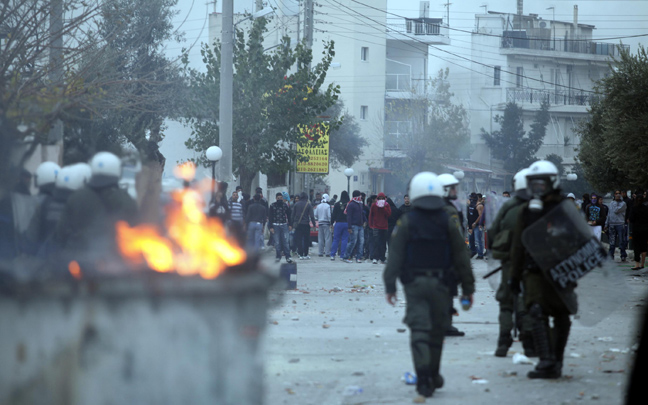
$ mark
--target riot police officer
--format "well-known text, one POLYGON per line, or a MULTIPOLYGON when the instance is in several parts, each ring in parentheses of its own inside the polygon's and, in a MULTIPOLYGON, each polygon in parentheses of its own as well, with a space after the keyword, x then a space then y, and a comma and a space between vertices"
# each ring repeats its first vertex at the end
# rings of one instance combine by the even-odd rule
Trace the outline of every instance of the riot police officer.
POLYGON ((394 306, 396 298, 396 278, 400 279, 403 286, 407 303, 404 321, 410 329, 410 343, 414 365, 417 375, 417 391, 419 395, 414 402, 424 402, 426 397, 431 397, 435 389, 443 387, 443 379, 439 372, 444 333, 448 327, 450 315, 448 309, 448 303, 451 298, 450 286, 456 283, 458 278, 461 283, 463 295, 469 300, 468 308, 472 305, 472 295, 474 291, 474 277, 471 270, 469 256, 464 244, 464 240, 454 220, 444 209, 443 188, 435 173, 423 172, 413 176, 408 191, 413 209, 399 219, 392 235, 389 259, 383 275, 388 303, 394 306))
POLYGON ((535 369, 527 374, 529 378, 554 379, 561 377, 564 352, 568 339, 571 323, 569 316, 571 312, 570 308, 575 308, 576 297, 572 287, 559 290, 542 271, 529 252, 529 246, 525 246, 522 240, 524 230, 540 219, 564 200, 559 188, 559 174, 555 164, 541 159, 531 165, 526 176, 528 190, 531 200, 521 207, 513 237, 513 243, 511 251, 511 277, 510 281, 511 291, 515 294, 520 293, 520 282, 524 284, 524 300, 527 311, 533 322, 532 332, 534 344, 540 360, 535 369), (553 327, 549 327, 549 317, 553 317, 553 327))
MULTIPOLYGON (((445 203, 443 208, 457 226, 464 239, 463 213, 459 211, 453 203, 457 198, 457 192, 456 187, 459 183, 459 181, 454 175, 445 173, 438 176, 439 180, 442 184, 444 192, 443 195, 445 203)), ((459 330, 452 325, 453 316, 450 316, 449 326, 445 333, 446 336, 465 336, 465 332, 459 330)), ((451 287, 451 296, 449 304, 449 310, 451 315, 453 315, 457 312, 453 306, 453 297, 458 296, 458 289, 456 284, 451 287)))
POLYGON ((526 357, 536 357, 528 319, 525 315, 523 300, 512 293, 508 282, 511 275, 510 251, 512 243, 512 234, 515 229, 518 216, 523 204, 529 200, 526 177, 528 169, 524 169, 515 174, 513 180, 514 196, 502 205, 488 232, 491 252, 493 258, 501 261, 501 281, 495 297, 499 304, 499 321, 500 327, 497 348, 494 354, 497 357, 506 357, 507 353, 513 342, 511 332, 515 326, 521 330, 521 339, 526 357), (514 311, 516 315, 514 320, 514 311))
POLYGON ((91 176, 86 186, 74 192, 68 199, 55 232, 55 240, 66 250, 69 255, 76 256, 83 254, 109 254, 115 252, 115 222, 122 220, 134 225, 137 220, 137 205, 127 192, 119 187, 119 182, 122 172, 121 160, 114 154, 107 152, 98 152, 90 161, 91 176))

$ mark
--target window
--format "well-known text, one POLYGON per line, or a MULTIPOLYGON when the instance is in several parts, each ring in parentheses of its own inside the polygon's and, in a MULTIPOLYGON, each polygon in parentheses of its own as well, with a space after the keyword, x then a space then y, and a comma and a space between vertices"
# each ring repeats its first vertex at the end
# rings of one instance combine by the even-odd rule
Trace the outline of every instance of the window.
POLYGON ((495 66, 494 69, 494 80, 493 85, 498 86, 500 85, 501 71, 501 66, 495 66))
POLYGON ((361 61, 368 61, 368 56, 369 48, 367 47, 361 47, 361 61))
POLYGON ((368 106, 361 106, 360 117, 361 120, 367 120, 368 118, 368 106))
POLYGON ((523 85, 523 80, 524 72, 523 67, 517 67, 516 72, 516 87, 522 87, 523 85))

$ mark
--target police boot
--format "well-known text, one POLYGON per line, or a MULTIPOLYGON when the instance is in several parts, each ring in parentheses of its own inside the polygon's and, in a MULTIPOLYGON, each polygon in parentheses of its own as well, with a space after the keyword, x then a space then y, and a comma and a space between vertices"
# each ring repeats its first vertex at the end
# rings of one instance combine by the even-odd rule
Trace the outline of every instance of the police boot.
POLYGON ((433 397, 432 396, 436 387, 431 384, 432 379, 428 371, 417 370, 417 385, 416 389, 418 394, 425 398, 433 397))
POLYGON ((525 356, 530 358, 533 357, 538 357, 535 347, 532 334, 530 333, 521 333, 520 336, 520 340, 521 340, 524 351, 525 356))
POLYGON ((533 319, 533 325, 532 332, 535 345, 540 361, 534 370, 528 372, 527 377, 533 379, 555 379, 561 376, 560 370, 557 366, 557 362, 550 343, 548 331, 548 321, 544 316, 541 307, 537 304, 532 304, 529 314, 533 319))
POLYGON ((557 364, 556 366, 558 373, 561 373, 563 364, 564 354, 568 339, 571 325, 571 322, 568 315, 563 316, 554 318, 553 339, 554 337, 554 350, 557 364))
POLYGON ((509 349, 514 341, 509 333, 504 333, 500 332, 500 335, 498 339, 497 348, 494 354, 497 357, 506 357, 509 349))

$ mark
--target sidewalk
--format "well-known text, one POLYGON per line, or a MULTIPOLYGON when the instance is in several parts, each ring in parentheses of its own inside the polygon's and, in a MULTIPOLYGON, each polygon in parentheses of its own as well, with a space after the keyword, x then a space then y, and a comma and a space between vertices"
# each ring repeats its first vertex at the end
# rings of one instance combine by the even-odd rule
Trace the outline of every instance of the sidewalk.
MULTIPOLYGON (((265 348, 266 404, 409 404, 415 395, 414 387, 407 385, 400 379, 406 371, 413 372, 408 342, 409 333, 402 321, 405 305, 400 284, 398 294, 399 302, 394 309, 385 302, 382 281, 383 266, 369 263, 349 264, 315 256, 311 261, 298 261, 298 290, 275 294, 270 298, 278 305, 269 312, 269 323, 263 344, 265 348)), ((567 349, 563 377, 558 380, 528 380, 525 373, 533 366, 512 364, 512 355, 521 350, 521 343, 514 343, 507 358, 493 357, 498 333, 498 307, 488 282, 480 277, 487 272, 487 262, 472 260, 477 282, 474 307, 454 318, 454 325, 467 333, 465 337, 449 337, 445 340, 441 371, 446 383, 427 403, 444 404, 569 404, 580 403, 621 404, 631 366, 636 320, 644 310, 648 271, 631 272, 627 263, 619 264, 619 271, 626 273, 630 292, 627 302, 609 317, 593 327, 585 327, 574 321, 567 349)))

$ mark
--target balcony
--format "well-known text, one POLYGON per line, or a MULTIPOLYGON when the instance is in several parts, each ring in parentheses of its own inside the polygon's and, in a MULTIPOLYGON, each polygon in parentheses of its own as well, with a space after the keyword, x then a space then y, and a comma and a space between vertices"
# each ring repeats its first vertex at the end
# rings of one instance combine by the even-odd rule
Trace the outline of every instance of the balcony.
POLYGON ((407 92, 411 91, 411 74, 386 73, 386 92, 407 92))
POLYGON ((443 24, 442 18, 400 18, 388 18, 387 26, 388 40, 393 39, 401 41, 408 41, 423 42, 429 44, 446 45, 450 44, 447 26, 443 24))
POLYGON ((519 104, 539 104, 546 100, 552 105, 562 105, 589 106, 593 102, 597 101, 599 96, 592 93, 570 91, 568 90, 543 90, 523 88, 507 88, 507 102, 513 102, 519 104))
MULTIPOLYGON (((508 49, 525 49, 539 51, 551 51, 591 55, 599 55, 605 57, 619 57, 621 49, 629 50, 629 45, 623 45, 590 41, 586 40, 569 40, 561 38, 551 38, 551 35, 545 35, 542 37, 527 37, 527 31, 504 31, 501 41, 501 48, 508 49)), ((550 34, 549 29, 546 34, 550 34)))

